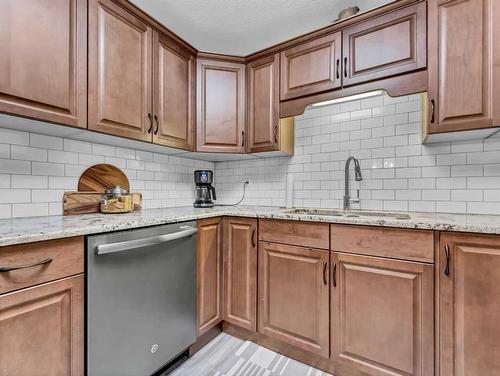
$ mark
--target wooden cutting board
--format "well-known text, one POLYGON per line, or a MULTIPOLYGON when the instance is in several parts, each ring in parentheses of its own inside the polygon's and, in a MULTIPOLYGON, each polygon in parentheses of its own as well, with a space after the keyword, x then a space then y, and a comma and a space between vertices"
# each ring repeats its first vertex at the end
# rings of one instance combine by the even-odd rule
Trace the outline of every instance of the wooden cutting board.
MULTIPOLYGON (((98 192, 65 192, 63 198, 63 214, 66 215, 87 214, 100 212, 100 202, 102 194, 98 192)), ((142 195, 139 193, 132 193, 133 198, 134 210, 140 210, 142 206, 142 195)))
MULTIPOLYGON (((87 169, 81 176, 78 185, 78 192, 65 192, 63 198, 63 214, 68 215, 98 213, 100 212, 100 200, 105 190, 116 186, 119 186, 129 191, 130 188, 128 179, 124 173, 118 168, 108 164, 98 164, 87 169)), ((134 210, 140 210, 142 206, 142 193, 132 193, 133 198, 134 210)))
POLYGON ((128 191, 130 191, 129 181, 125 174, 117 167, 107 164, 97 164, 87 169, 81 176, 78 185, 78 192, 95 192, 104 193, 105 190, 116 186, 120 186, 128 191))

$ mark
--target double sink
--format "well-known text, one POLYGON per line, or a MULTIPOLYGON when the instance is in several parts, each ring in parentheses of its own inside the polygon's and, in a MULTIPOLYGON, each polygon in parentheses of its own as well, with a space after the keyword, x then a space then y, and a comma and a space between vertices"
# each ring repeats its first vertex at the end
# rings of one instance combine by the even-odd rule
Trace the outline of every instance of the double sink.
POLYGON ((299 208, 295 209, 286 210, 285 213, 290 214, 296 214, 324 216, 342 217, 349 218, 374 217, 389 218, 401 220, 406 220, 411 219, 410 215, 406 213, 394 212, 379 211, 357 210, 351 210, 347 211, 335 209, 306 209, 299 208))

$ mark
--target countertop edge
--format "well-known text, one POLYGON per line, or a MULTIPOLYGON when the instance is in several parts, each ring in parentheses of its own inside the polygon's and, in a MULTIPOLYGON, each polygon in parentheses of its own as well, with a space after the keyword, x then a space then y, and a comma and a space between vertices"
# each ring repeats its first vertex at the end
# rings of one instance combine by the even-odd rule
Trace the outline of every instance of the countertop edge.
MULTIPOLYGON (((169 208, 170 213, 165 213, 160 209, 152 209, 143 213, 121 217, 117 216, 111 217, 102 214, 66 217, 59 216, 39 218, 41 217, 25 218, 25 226, 29 228, 29 223, 39 221, 47 227, 46 231, 31 231, 32 227, 36 228, 36 223, 25 231, 16 230, 5 234, 0 234, 0 247, 51 240, 133 229, 171 223, 190 221, 224 216, 311 222, 352 225, 386 227, 420 230, 437 231, 465 232, 487 234, 500 234, 500 215, 496 223, 487 224, 489 216, 456 215, 450 214, 434 215, 430 213, 412 213, 412 218, 402 220, 386 217, 339 217, 303 214, 292 214, 283 212, 283 209, 266 207, 240 208, 242 207, 222 209, 185 214, 175 214, 176 209, 186 212, 189 208, 169 208), (79 220, 89 224, 77 225, 79 220), (471 223, 471 218, 477 220, 478 223, 471 223), (76 225, 71 226, 72 219, 76 225), (155 217, 155 210, 159 212, 155 217), (109 219, 109 223, 104 222, 109 219), (50 230, 51 225, 54 229, 50 230)), ((9 222, 10 226, 21 225, 23 219, 14 219, 9 222)), ((0 231, 2 224, 0 220, 0 231)))

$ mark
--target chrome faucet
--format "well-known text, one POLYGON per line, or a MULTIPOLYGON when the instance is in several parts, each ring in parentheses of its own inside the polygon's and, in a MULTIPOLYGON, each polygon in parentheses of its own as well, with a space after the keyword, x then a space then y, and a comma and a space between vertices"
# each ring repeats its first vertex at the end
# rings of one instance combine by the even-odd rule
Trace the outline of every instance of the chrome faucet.
POLYGON ((349 191, 349 175, 350 165, 351 161, 354 161, 355 177, 355 181, 363 181, 360 165, 358 160, 355 156, 350 156, 347 160, 345 166, 345 193, 343 202, 343 206, 344 210, 351 210, 351 202, 359 202, 359 188, 358 191, 358 199, 351 199, 349 191))

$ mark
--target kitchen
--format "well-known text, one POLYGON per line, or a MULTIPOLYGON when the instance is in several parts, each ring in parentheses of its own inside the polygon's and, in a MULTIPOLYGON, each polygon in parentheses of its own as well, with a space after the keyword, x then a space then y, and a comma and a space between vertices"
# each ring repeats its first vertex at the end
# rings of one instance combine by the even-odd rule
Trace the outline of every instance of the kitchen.
POLYGON ((291 375, 500 375, 500 331, 496 320, 500 312, 500 109, 500 4, 494 0, 317 1, 286 1, 59 0, 1 0, 0 5, 0 319, 0 375, 291 375))

